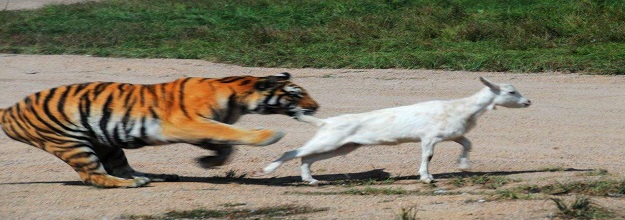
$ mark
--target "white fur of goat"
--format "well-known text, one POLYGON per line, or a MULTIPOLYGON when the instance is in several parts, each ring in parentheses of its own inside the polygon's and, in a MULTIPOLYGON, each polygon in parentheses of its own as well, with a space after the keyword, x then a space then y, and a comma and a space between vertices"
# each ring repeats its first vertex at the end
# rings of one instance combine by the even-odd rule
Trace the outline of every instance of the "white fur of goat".
POLYGON ((349 153, 363 145, 394 145, 409 142, 421 142, 422 148, 422 158, 419 172, 421 180, 427 184, 435 180, 428 170, 428 166, 433 154, 433 149, 436 144, 443 141, 454 141, 464 146, 458 162, 460 170, 466 170, 470 168, 468 156, 472 144, 464 135, 476 125, 477 118, 487 110, 500 106, 512 108, 520 108, 527 107, 532 103, 517 91, 511 84, 495 84, 481 77, 481 82, 487 86, 472 96, 453 100, 438 100, 356 114, 348 114, 322 119, 302 114, 295 116, 299 120, 319 127, 315 136, 300 148, 285 153, 279 158, 260 171, 254 172, 255 176, 268 174, 274 171, 286 161, 296 158, 302 158, 301 171, 302 180, 312 184, 319 183, 312 176, 310 170, 311 164, 317 161, 349 153))

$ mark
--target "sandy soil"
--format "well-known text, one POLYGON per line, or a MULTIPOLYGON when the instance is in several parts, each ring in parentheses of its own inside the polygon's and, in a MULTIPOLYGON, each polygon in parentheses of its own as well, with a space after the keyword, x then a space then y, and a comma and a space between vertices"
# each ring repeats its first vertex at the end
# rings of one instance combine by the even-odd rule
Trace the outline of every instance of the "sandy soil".
MULTIPOLYGON (((558 212, 553 202, 543 197, 529 200, 497 200, 491 195, 496 191, 482 186, 453 186, 460 177, 471 178, 486 175, 515 181, 498 189, 507 189, 522 185, 542 185, 560 182, 625 178, 625 165, 622 161, 625 151, 625 76, 594 76, 552 73, 527 74, 458 72, 415 70, 282 69, 250 68, 192 60, 134 59, 97 58, 82 56, 40 56, 0 54, 0 107, 9 106, 30 93, 64 84, 93 81, 114 81, 138 83, 152 83, 163 82, 185 76, 218 77, 243 74, 261 76, 287 71, 294 75, 294 81, 307 89, 322 106, 317 116, 324 117, 416 103, 421 101, 463 97, 474 93, 482 87, 477 78, 482 75, 494 81, 512 83, 535 103, 528 109, 501 109, 487 113, 479 120, 477 128, 466 136, 474 142, 474 150, 471 155, 473 171, 461 174, 454 166, 461 147, 454 143, 444 143, 437 146, 431 170, 438 181, 434 186, 419 183, 417 173, 420 152, 418 144, 364 147, 349 155, 315 163, 312 173, 323 183, 317 187, 304 186, 299 180, 298 161, 290 161, 270 177, 252 178, 244 175, 260 168, 286 151, 300 146, 314 134, 315 128, 284 116, 246 115, 237 125, 250 128, 262 126, 286 131, 287 135, 278 143, 265 147, 239 146, 230 163, 217 169, 204 170, 195 164, 194 158, 204 154, 203 150, 183 144, 127 150, 128 161, 138 170, 157 173, 176 173, 182 176, 181 182, 152 183, 147 187, 131 189, 100 189, 83 185, 70 167, 46 152, 12 140, 0 131, 0 219, 117 219, 132 215, 158 215, 175 210, 207 209, 212 210, 255 209, 284 205, 295 205, 323 209, 327 211, 287 217, 315 219, 392 219, 397 217, 403 208, 412 208, 420 219, 552 219, 558 212), (369 188, 400 189, 406 193, 395 195, 354 195, 341 193, 349 190, 369 188), (605 168, 609 175, 588 177, 587 173, 605 168)), ((81 0, 0 0, 0 10, 23 10, 59 3, 73 3, 81 0)), ((595 203, 625 216, 625 201, 619 198, 591 197, 595 203)), ((576 195, 567 195, 562 198, 571 199, 576 195)))
MULTIPOLYGON (((147 187, 131 189, 100 189, 83 185, 74 171, 52 155, 30 146, 11 140, 4 133, 0 137, 0 219, 115 219, 130 215, 157 215, 173 210, 210 209, 227 210, 231 204, 239 204, 238 209, 253 209, 289 204, 328 209, 321 212, 291 217, 315 219, 391 219, 399 215, 401 208, 414 208, 421 219, 550 219, 558 212, 555 206, 549 199, 517 200, 495 200, 487 194, 495 192, 479 186, 456 187, 451 183, 461 175, 472 177, 486 174, 518 181, 505 185, 502 189, 518 186, 603 178, 624 179, 625 129, 625 76, 597 76, 551 73, 532 74, 456 72, 419 70, 280 69, 243 67, 192 60, 98 58, 83 56, 0 55, 0 107, 9 106, 30 93, 64 84, 93 81, 115 81, 137 83, 152 83, 163 82, 185 76, 218 77, 243 74, 261 76, 287 71, 294 75, 293 81, 306 88, 321 105, 317 116, 324 117, 416 103, 421 101, 464 97, 482 89, 477 77, 484 76, 496 82, 511 82, 534 103, 527 109, 499 109, 485 114, 478 122, 478 126, 467 135, 475 145, 471 155, 473 171, 463 174, 456 169, 455 162, 461 147, 454 143, 444 143, 437 146, 431 170, 439 182, 432 186, 420 183, 416 172, 420 161, 420 148, 418 144, 364 147, 349 155, 315 163, 312 173, 323 182, 318 188, 302 185, 299 179, 298 161, 290 161, 270 176, 261 178, 227 178, 228 171, 238 177, 262 167, 286 151, 300 146, 314 134, 316 128, 283 116, 247 115, 237 125, 250 128, 259 126, 283 130, 288 134, 278 143, 265 147, 238 146, 232 162, 217 169, 204 170, 195 164, 194 158, 204 154, 203 150, 184 144, 126 150, 131 165, 141 171, 159 173, 176 173, 183 177, 180 182, 152 183, 147 187), (402 189, 409 193, 394 195, 352 195, 339 193, 352 189, 364 189, 368 187, 402 189), (588 171, 606 169, 609 176, 584 176, 588 171), (453 195, 422 195, 441 190, 457 193, 453 195), (548 172, 546 168, 563 168, 557 172, 548 172)), ((621 213, 625 213, 625 200, 593 196, 593 201, 621 213)))

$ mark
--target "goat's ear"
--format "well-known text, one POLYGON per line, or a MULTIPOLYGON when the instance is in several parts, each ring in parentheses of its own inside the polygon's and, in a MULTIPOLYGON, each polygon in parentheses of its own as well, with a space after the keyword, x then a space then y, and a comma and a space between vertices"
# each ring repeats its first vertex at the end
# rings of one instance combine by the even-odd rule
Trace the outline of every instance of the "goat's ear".
POLYGON ((483 84, 492 89, 498 90, 501 88, 496 84, 491 82, 485 78, 484 77, 480 77, 480 80, 483 84))

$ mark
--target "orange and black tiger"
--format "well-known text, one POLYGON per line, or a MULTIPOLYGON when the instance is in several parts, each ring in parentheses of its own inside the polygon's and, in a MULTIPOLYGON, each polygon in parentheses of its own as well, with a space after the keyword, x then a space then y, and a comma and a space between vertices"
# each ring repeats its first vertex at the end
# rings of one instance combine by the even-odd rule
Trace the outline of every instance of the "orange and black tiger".
POLYGON ((248 130, 230 125, 235 122, 244 114, 250 113, 263 114, 283 114, 292 116, 298 112, 310 114, 315 112, 318 105, 303 88, 289 81, 290 74, 282 73, 277 75, 264 77, 242 76, 234 76, 223 78, 183 78, 167 83, 146 85, 110 82, 95 82, 62 86, 35 93, 12 106, 5 109, 0 109, 0 121, 2 129, 11 138, 35 146, 56 156, 68 164, 77 172, 84 183, 100 187, 137 187, 145 185, 153 180, 174 181, 178 179, 178 175, 140 173, 131 168, 122 149, 173 143, 188 143, 217 152, 217 156, 200 157, 198 161, 205 167, 220 165, 224 163, 232 151, 232 145, 269 145, 281 139, 283 133, 265 129, 248 130))

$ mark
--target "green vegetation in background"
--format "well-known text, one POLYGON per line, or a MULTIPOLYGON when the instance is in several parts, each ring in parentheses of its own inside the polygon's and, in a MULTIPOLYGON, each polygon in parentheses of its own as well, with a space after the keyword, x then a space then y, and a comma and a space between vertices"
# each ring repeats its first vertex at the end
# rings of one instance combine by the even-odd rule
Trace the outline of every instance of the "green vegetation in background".
POLYGON ((625 0, 484 0, 312 0, 290 1, 266 0, 189 0, 185 1, 165 0, 106 0, 72 5, 50 6, 34 11, 0 11, 0 53, 64 54, 86 54, 100 56, 200 59, 251 66, 276 67, 354 68, 418 68, 481 71, 506 71, 525 72, 558 71, 600 74, 625 74, 625 0))

